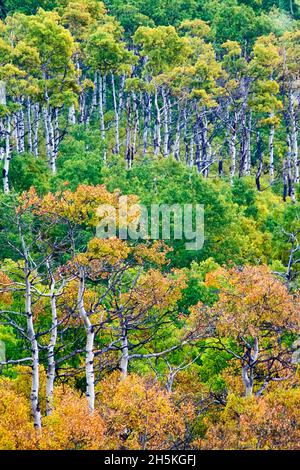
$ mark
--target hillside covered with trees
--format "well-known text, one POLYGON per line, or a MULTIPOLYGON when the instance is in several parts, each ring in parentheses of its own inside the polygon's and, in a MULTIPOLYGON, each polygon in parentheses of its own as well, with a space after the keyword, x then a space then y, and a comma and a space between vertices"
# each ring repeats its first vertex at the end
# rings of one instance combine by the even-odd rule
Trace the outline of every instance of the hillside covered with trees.
POLYGON ((300 184, 299 131, 300 102, 300 0, 87 0, 3 0, 0 4, 0 157, 2 169, 0 200, 0 450, 146 450, 150 449, 169 450, 291 450, 300 448, 299 411, 300 314, 300 184), (123 239, 121 232, 139 224, 140 205, 150 210, 153 205, 171 209, 172 239, 123 239), (192 218, 196 217, 196 204, 204 208, 204 245, 199 249, 187 250, 185 240, 175 236, 175 211, 188 205, 193 207, 192 218), (104 215, 98 208, 111 207, 119 224, 117 235, 106 239, 96 235, 104 215), (121 205, 125 195, 131 215, 121 224, 121 205))

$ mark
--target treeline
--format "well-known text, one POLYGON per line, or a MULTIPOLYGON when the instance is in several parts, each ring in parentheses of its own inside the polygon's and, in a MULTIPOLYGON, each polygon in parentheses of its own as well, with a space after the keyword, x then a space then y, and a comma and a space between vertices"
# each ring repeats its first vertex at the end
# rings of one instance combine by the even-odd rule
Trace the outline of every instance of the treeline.
MULTIPOLYGON (((135 2, 129 4, 127 13, 116 1, 107 6, 118 18, 108 14, 104 4, 95 0, 61 1, 56 6, 45 2, 45 7, 56 8, 52 11, 39 10, 32 16, 17 12, 12 16, 7 16, 1 24, 0 63, 0 135, 4 193, 10 190, 10 165, 14 155, 29 152, 37 158, 46 158, 52 173, 56 174, 60 143, 72 126, 79 124, 98 130, 102 144, 102 159, 104 163, 114 154, 123 156, 129 170, 135 160, 157 157, 172 157, 198 170, 204 177, 219 176, 232 182, 235 177, 254 176, 258 191, 269 185, 279 185, 284 199, 296 200, 296 188, 299 181, 298 131, 299 113, 299 34, 296 5, 292 2, 275 10, 271 2, 266 2, 260 11, 255 1, 253 7, 234 2, 211 2, 206 10, 199 5, 199 19, 193 19, 196 10, 181 19, 180 14, 174 21, 153 17, 153 11, 148 14, 135 2), (246 29, 240 31, 241 23, 246 29), (172 21, 176 26, 167 26, 172 21)), ((32 13, 37 9, 34 3, 26 13, 32 13)), ((174 11, 180 7, 180 2, 175 2, 174 11)), ((12 11, 8 1, 7 11, 12 11)))

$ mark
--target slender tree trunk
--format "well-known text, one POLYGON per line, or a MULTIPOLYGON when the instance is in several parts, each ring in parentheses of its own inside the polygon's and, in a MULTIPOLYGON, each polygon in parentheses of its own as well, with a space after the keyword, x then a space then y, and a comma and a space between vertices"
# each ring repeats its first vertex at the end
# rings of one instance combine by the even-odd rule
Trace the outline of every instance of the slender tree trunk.
POLYGON ((136 153, 137 145, 137 141, 139 125, 139 112, 137 102, 137 98, 135 92, 132 92, 133 112, 133 131, 132 150, 132 162, 136 153))
POLYGON ((156 112, 156 120, 155 129, 154 148, 154 155, 157 156, 160 150, 161 144, 161 113, 158 102, 158 91, 156 90, 155 92, 154 101, 156 112))
POLYGON ((76 123, 76 116, 75 105, 73 104, 69 107, 68 114, 68 123, 70 126, 74 126, 76 123))
POLYGON ((195 151, 195 163, 197 167, 198 172, 201 173, 202 169, 202 151, 200 139, 200 133, 202 133, 201 120, 201 119, 200 115, 196 112, 196 123, 194 127, 194 131, 195 151))
POLYGON ((246 159, 245 172, 246 176, 250 176, 251 172, 251 142, 252 122, 252 114, 250 111, 249 115, 247 133, 247 146, 246 159))
POLYGON ((28 257, 27 250, 23 241, 23 245, 25 254, 25 266, 24 270, 25 278, 25 308, 27 320, 27 330, 31 345, 32 365, 32 381, 30 397, 32 413, 34 422, 34 426, 37 430, 41 428, 41 414, 39 400, 39 354, 38 345, 35 332, 33 320, 33 316, 31 308, 32 302, 32 291, 30 277, 30 271, 28 263, 28 257))
POLYGON ((19 149, 20 153, 24 153, 25 151, 25 123, 23 107, 22 107, 20 111, 18 113, 18 129, 19 145, 19 149))
POLYGON ((169 132, 169 123, 168 106, 168 102, 165 89, 163 86, 162 90, 163 104, 164 128, 164 157, 168 157, 169 153, 169 141, 170 137, 169 132))
MULTIPOLYGON (((271 185, 274 181, 274 143, 275 127, 276 126, 272 125, 270 130, 269 139, 269 169, 270 183, 271 185)), ((272 117, 275 115, 273 114, 272 113, 270 117, 272 117)))
POLYGON ((28 144, 29 152, 31 153, 33 152, 33 148, 32 129, 31 108, 31 101, 29 97, 27 100, 27 122, 28 144))
POLYGON ((178 114, 176 126, 176 133, 174 145, 174 158, 178 161, 180 161, 180 147, 181 129, 181 118, 182 112, 180 107, 178 105, 178 114))
POLYGON ((112 88, 113 102, 114 106, 115 120, 115 142, 114 153, 119 154, 120 152, 120 147, 119 128, 119 115, 117 102, 115 84, 114 74, 113 73, 111 74, 112 88))
POLYGON ((128 373, 129 356, 128 341, 127 331, 126 322, 123 321, 122 328, 121 349, 122 354, 121 355, 120 364, 121 376, 122 380, 126 378, 128 373))
POLYGON ((189 151, 188 132, 188 125, 187 116, 187 112, 186 105, 183 110, 184 128, 184 138, 185 156, 185 160, 186 164, 189 164, 189 151))
POLYGON ((86 312, 84 305, 85 280, 85 276, 83 270, 81 270, 80 275, 78 295, 78 301, 79 313, 81 318, 83 322, 86 333, 86 359, 85 363, 86 373, 86 394, 88 401, 89 409, 92 414, 94 410, 95 398, 95 392, 94 387, 95 383, 94 374, 94 354, 93 350, 94 346, 94 328, 86 312))
POLYGON ((47 348, 47 352, 48 366, 47 370, 46 393, 46 414, 50 415, 53 409, 53 397, 55 374, 55 349, 57 338, 57 333, 58 323, 56 302, 55 287, 56 283, 53 275, 51 269, 50 264, 51 263, 47 262, 47 266, 50 277, 50 292, 51 314, 52 321, 51 322, 51 328, 50 341, 47 348))
POLYGON ((296 184, 299 183, 299 170, 298 153, 297 130, 297 123, 295 109, 295 99, 292 92, 291 88, 290 86, 289 97, 289 107, 291 135, 291 162, 294 168, 294 180, 296 184))
POLYGON ((260 178, 262 173, 263 167, 263 157, 261 145, 261 139, 260 132, 258 131, 256 136, 257 154, 257 159, 258 163, 256 177, 256 185, 259 192, 261 189, 260 178))
POLYGON ((291 139, 289 134, 287 134, 287 167, 288 187, 288 194, 291 198, 292 203, 295 203, 296 199, 295 194, 294 179, 292 161, 292 150, 291 139))
POLYGON ((131 102, 130 94, 128 94, 126 102, 126 113, 127 117, 126 122, 126 145, 125 156, 127 168, 129 170, 132 166, 132 157, 133 159, 132 150, 132 144, 131 140, 132 136, 132 129, 131 104, 130 100, 131 102))
POLYGON ((145 104, 145 116, 144 120, 143 139, 143 157, 145 157, 147 152, 148 144, 148 138, 151 120, 151 97, 149 93, 145 92, 144 96, 145 104))
POLYGON ((5 147, 6 145, 5 151, 3 169, 3 187, 4 193, 8 193, 9 191, 9 171, 11 156, 10 135, 11 137, 11 120, 10 116, 7 116, 6 121, 6 128, 5 147))
POLYGON ((39 141, 38 137, 39 125, 39 105, 37 102, 34 106, 33 112, 34 116, 34 120, 33 127, 34 125, 33 136, 33 152, 36 158, 37 157, 39 156, 39 151, 38 147, 39 141))
POLYGON ((189 166, 192 168, 194 164, 194 136, 192 131, 190 139, 189 154, 189 166))
POLYGON ((237 116, 235 112, 233 122, 231 126, 230 133, 230 143, 229 141, 230 153, 231 162, 230 171, 230 179, 232 185, 233 181, 236 171, 236 150, 237 130, 237 116))
MULTIPOLYGON (((105 144, 105 128, 104 113, 103 94, 103 78, 100 74, 99 77, 99 105, 100 125, 100 133, 104 146, 105 144)), ((106 150, 104 147, 103 154, 103 158, 105 164, 106 161, 106 150)))

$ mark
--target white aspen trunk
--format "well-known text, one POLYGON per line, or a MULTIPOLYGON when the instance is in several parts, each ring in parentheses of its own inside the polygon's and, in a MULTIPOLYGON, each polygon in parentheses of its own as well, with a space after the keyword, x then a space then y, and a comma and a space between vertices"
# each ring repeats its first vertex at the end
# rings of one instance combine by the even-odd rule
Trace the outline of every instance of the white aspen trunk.
MULTIPOLYGON (((201 119, 196 110, 196 120, 194 128, 194 140, 196 149, 195 150, 195 164, 197 167, 198 172, 202 172, 202 160, 201 156, 202 156, 200 141, 200 127, 201 119)), ((202 133, 203 135, 203 130, 202 133)))
POLYGON ((95 108, 97 107, 98 103, 98 95, 99 91, 98 82, 98 73, 96 72, 94 72, 94 77, 93 84, 94 84, 92 100, 92 107, 95 108))
POLYGON ((122 352, 120 361, 121 379, 123 380, 127 377, 128 371, 129 357, 128 340, 126 324, 123 324, 122 328, 121 349, 122 352))
POLYGON ((161 144, 161 114, 158 102, 158 93, 156 89, 155 94, 154 101, 156 112, 156 121, 155 128, 154 147, 154 155, 157 156, 160 150, 161 144))
POLYGON ((49 122, 51 119, 49 116, 49 112, 48 105, 43 106, 44 127, 45 133, 46 153, 47 159, 49 164, 50 164, 52 156, 53 150, 53 142, 51 136, 51 130, 49 126, 49 122))
POLYGON ((204 113, 203 122, 203 147, 205 150, 205 155, 204 153, 205 158, 203 158, 203 163, 204 167, 203 174, 206 177, 208 177, 210 167, 211 159, 212 161, 211 152, 211 146, 209 141, 207 137, 208 133, 208 125, 206 117, 204 113))
POLYGON ((145 157, 147 152, 148 144, 148 138, 151 120, 151 98, 150 94, 146 92, 144 96, 146 102, 145 105, 145 117, 144 121, 143 138, 143 157, 145 157))
POLYGON ((127 169, 130 169, 132 164, 132 159, 131 138, 131 110, 130 99, 130 95, 128 94, 126 102, 127 123, 126 124, 126 144, 125 157, 126 161, 127 169))
POLYGON ((50 165, 52 173, 55 174, 56 172, 56 163, 58 155, 59 144, 60 140, 59 123, 59 119, 58 108, 55 108, 54 113, 54 125, 53 136, 54 134, 53 143, 53 150, 50 165))
POLYGON ((236 112, 234 116, 234 121, 231 127, 230 138, 229 144, 230 154, 231 163, 230 170, 230 179, 232 185, 233 181, 236 171, 236 150, 237 130, 237 117, 236 112))
MULTIPOLYGON (((269 139, 269 169, 270 183, 272 184, 274 181, 274 143, 275 127, 276 126, 272 125, 270 130, 269 139)), ((271 113, 270 117, 272 118, 274 115, 274 113, 271 113)))
POLYGON ((168 107, 168 103, 165 90, 163 86, 162 90, 163 104, 164 128, 164 157, 168 157, 169 153, 169 124, 168 107))
POLYGON ((106 74, 104 74, 103 79, 102 94, 103 98, 103 110, 105 111, 107 107, 107 79, 106 74))
POLYGON ((189 156, 189 166, 192 167, 193 167, 194 163, 194 137, 193 132, 190 139, 189 156))
POLYGON ((79 313, 81 318, 83 322, 86 333, 86 359, 85 363, 86 373, 86 394, 88 401, 89 407, 89 411, 93 414, 95 401, 94 378, 94 354, 93 350, 94 344, 94 328, 90 321, 85 309, 84 304, 85 278, 84 271, 80 269, 80 276, 78 294, 78 303, 79 313))
POLYGON ((32 153, 33 151, 33 147, 32 128, 31 109, 31 102, 29 97, 27 100, 27 124, 28 140, 28 144, 29 152, 32 153))
POLYGON ((6 106, 6 83, 4 81, 0 80, 0 105, 6 106))
POLYGON ((174 145, 174 158, 178 161, 180 161, 180 147, 181 129, 181 110, 179 106, 178 107, 178 116, 176 126, 176 133, 174 145))
POLYGON ((7 116, 6 121, 6 126, 5 147, 6 145, 5 151, 3 169, 3 187, 4 193, 8 193, 9 191, 9 171, 11 156, 10 138, 11 134, 11 120, 10 116, 7 116))
MULTIPOLYGON (((99 77, 99 106, 100 126, 100 133, 103 143, 105 143, 105 127, 104 114, 103 95, 103 78, 100 74, 99 77)), ((104 148, 103 152, 103 156, 104 164, 106 161, 106 151, 104 148)))
POLYGON ((33 152, 36 158, 39 156, 39 150, 38 146, 39 142, 39 134, 38 136, 39 128, 39 105, 37 102, 34 106, 34 120, 33 127, 34 125, 33 138, 33 152))
MULTIPOLYGON (((33 321, 33 316, 31 308, 32 302, 31 291, 30 272, 28 264, 28 260, 26 259, 25 262, 25 266, 24 270, 26 287, 25 292, 25 308, 27 320, 27 330, 31 345, 32 365, 32 380, 30 397, 32 413, 34 422, 34 426, 37 430, 41 428, 41 414, 39 402, 39 353, 33 321)), ((25 257, 27 258, 27 252, 25 247, 25 257)), ((25 245, 23 242, 23 248, 25 245)))
POLYGON ((124 104, 124 93, 125 81, 126 77, 125 74, 122 74, 120 81, 119 90, 118 96, 119 96, 118 112, 119 118, 121 115, 123 110, 124 104))
POLYGON ((187 117, 186 106, 185 106, 183 111, 184 125, 184 135, 185 153, 185 160, 186 164, 189 164, 189 149, 188 136, 187 121, 187 117))
POLYGON ((70 126, 74 126, 76 123, 76 116, 75 105, 73 104, 69 107, 68 114, 68 123, 70 126))
POLYGON ((299 183, 299 173, 298 152, 297 131, 297 127, 296 116, 293 107, 293 110, 291 118, 291 133, 292 153, 292 159, 294 167, 295 177, 295 183, 299 183))
POLYGON ((47 351, 48 368, 47 369, 46 394, 46 416, 50 415, 53 409, 53 397, 55 374, 55 352, 54 350, 56 345, 57 337, 58 320, 57 313, 56 301, 55 288, 55 280, 50 268, 50 264, 51 263, 47 262, 47 266, 50 277, 50 292, 51 314, 51 331, 50 340, 48 344, 47 351))
POLYGON ((292 166, 292 148, 290 135, 288 133, 287 138, 287 143, 288 147, 287 152, 287 165, 288 185, 288 191, 289 195, 291 198, 292 203, 296 202, 295 190, 294 185, 294 178, 292 166))
POLYGON ((246 176, 250 176, 251 172, 251 140, 252 120, 252 116, 251 112, 250 112, 248 124, 247 135, 247 144, 246 161, 245 170, 246 176))
POLYGON ((114 153, 119 154, 120 152, 120 148, 119 129, 119 115, 117 103, 116 93, 114 75, 112 72, 111 76, 112 86, 113 103, 114 107, 115 119, 115 142, 114 153))
POLYGON ((132 161, 134 157, 134 156, 136 152, 137 142, 138 131, 139 125, 139 113, 137 103, 136 93, 132 92, 133 112, 133 117, 134 121, 133 126, 133 132, 132 151, 132 161))
POLYGON ((18 124, 19 134, 18 132, 19 138, 19 149, 20 153, 24 153, 25 151, 25 126, 24 113, 23 109, 21 109, 18 114, 19 115, 18 120, 19 126, 18 124))
POLYGON ((84 123, 86 120, 86 98, 85 93, 83 90, 80 94, 79 99, 79 121, 80 123, 84 123))
POLYGON ((13 142, 15 142, 16 147, 16 151, 19 155, 20 151, 19 142, 20 144, 19 137, 19 126, 18 117, 18 113, 15 113, 15 115, 12 120, 13 128, 12 132, 13 136, 13 142))

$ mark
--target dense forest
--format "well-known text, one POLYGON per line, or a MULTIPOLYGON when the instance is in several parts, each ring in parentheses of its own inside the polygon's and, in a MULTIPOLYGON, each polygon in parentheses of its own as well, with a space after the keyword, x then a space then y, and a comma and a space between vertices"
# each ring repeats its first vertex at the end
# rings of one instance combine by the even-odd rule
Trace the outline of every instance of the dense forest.
POLYGON ((94 0, 1 0, 0 7, 0 155, 3 176, 0 194, 0 450, 166 449, 171 450, 265 450, 300 449, 299 325, 300 277, 300 167, 299 148, 300 86, 300 0, 94 0), (140 225, 140 206, 150 209, 153 204, 171 208, 170 223, 174 236, 164 241, 161 217, 158 238, 123 239, 121 232, 140 225), (197 204, 204 209, 204 245, 199 249, 187 250, 185 240, 175 236, 175 212, 186 205, 193 206, 192 217, 195 222, 197 204), (113 207, 119 224, 116 236, 100 238, 97 233, 104 214, 98 208, 113 207), (121 223, 121 202, 125 196, 131 216, 121 223))

